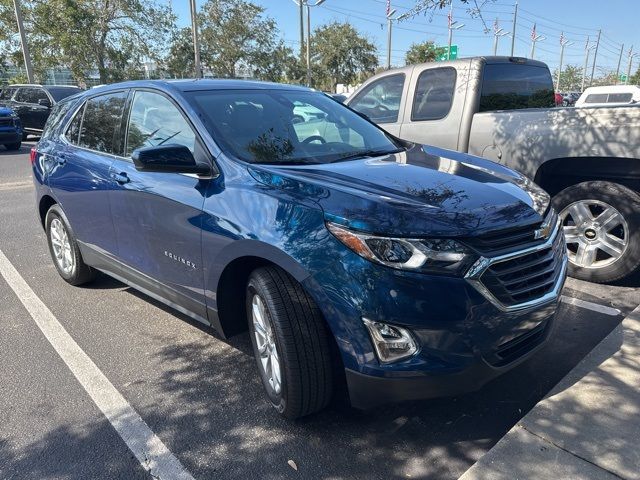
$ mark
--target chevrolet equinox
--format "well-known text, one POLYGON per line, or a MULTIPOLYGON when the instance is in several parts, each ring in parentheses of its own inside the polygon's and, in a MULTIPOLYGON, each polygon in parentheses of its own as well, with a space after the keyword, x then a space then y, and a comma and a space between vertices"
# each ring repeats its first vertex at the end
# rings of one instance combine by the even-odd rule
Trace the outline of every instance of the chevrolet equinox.
POLYGON ((73 285, 88 283, 99 270, 207 325, 225 338, 248 329, 257 368, 269 401, 286 418, 296 418, 322 409, 329 403, 336 385, 345 382, 351 404, 362 409, 386 403, 451 395, 476 389, 531 356, 549 338, 566 273, 566 256, 562 231, 547 194, 520 174, 492 162, 469 155, 399 140, 329 96, 306 88, 249 81, 220 80, 132 81, 103 87, 67 98, 55 105, 40 140, 31 153, 38 211, 55 267, 63 279, 73 285))

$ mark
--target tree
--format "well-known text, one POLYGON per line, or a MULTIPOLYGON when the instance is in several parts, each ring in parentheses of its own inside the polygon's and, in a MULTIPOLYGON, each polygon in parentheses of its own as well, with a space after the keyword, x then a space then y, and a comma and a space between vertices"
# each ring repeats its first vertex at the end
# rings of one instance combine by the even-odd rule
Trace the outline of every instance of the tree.
MULTIPOLYGON (((582 81, 583 75, 582 68, 574 65, 568 65, 561 71, 560 84, 560 91, 564 92, 571 91, 581 91, 582 87, 582 81)), ((554 85, 557 80, 558 69, 556 68, 553 73, 553 77, 554 85)))
POLYGON ((436 47, 433 41, 426 41, 424 42, 411 44, 406 54, 405 59, 406 65, 410 65, 435 61, 440 56, 446 53, 447 49, 443 47, 436 47))
POLYGON ((170 77, 177 78, 193 77, 195 70, 194 49, 193 44, 192 31, 190 27, 185 27, 176 32, 173 36, 172 42, 166 59, 164 65, 167 73, 170 77))
POLYGON ((281 39, 274 50, 257 59, 253 72, 255 77, 268 81, 290 83, 301 83, 306 75, 306 68, 295 54, 292 49, 286 46, 281 39))
POLYGON ((636 70, 635 74, 632 74, 628 80, 628 84, 633 85, 640 85, 640 67, 636 70))
POLYGON ((320 76, 314 74, 314 86, 334 91, 337 83, 351 84, 372 74, 378 63, 376 46, 357 31, 353 26, 348 23, 334 22, 316 29, 312 35, 311 46, 315 63, 317 63, 320 76))
POLYGON ((260 72, 266 70, 271 62, 271 56, 279 46, 277 39, 278 31, 274 20, 263 16, 264 8, 248 1, 242 0, 208 0, 201 8, 199 15, 202 49, 201 54, 204 65, 216 76, 229 77, 237 77, 238 67, 245 67, 260 72))
POLYGON ((32 0, 33 7, 31 19, 32 27, 32 50, 34 54, 34 64, 52 66, 67 65, 78 80, 83 81, 89 71, 97 69, 101 83, 121 80, 139 74, 144 58, 157 59, 166 46, 166 39, 170 37, 170 30, 175 20, 168 8, 152 0, 56 0, 38 1, 32 0))

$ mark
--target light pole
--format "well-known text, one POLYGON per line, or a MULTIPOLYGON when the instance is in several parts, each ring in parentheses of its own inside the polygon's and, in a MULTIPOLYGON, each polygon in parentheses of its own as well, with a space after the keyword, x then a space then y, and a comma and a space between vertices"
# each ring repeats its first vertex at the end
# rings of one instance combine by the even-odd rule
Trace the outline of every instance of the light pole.
POLYGON ((321 5, 326 0, 318 0, 313 4, 309 4, 308 0, 300 0, 301 5, 303 1, 306 6, 307 16, 307 27, 306 50, 306 74, 307 86, 310 87, 311 85, 311 67, 310 52, 311 30, 310 11, 311 7, 315 7, 321 5))
POLYGON ((627 70, 627 74, 625 82, 625 86, 626 85, 628 84, 631 72, 631 68, 633 59, 635 57, 639 54, 637 53, 633 53, 633 46, 630 47, 628 54, 629 52, 629 57, 627 70))
POLYGON ((536 44, 538 41, 542 41, 546 39, 544 36, 536 34, 536 27, 534 23, 534 25, 531 36, 532 40, 532 45, 530 58, 534 60, 535 48, 536 44))
POLYGON ((564 38, 563 32, 562 34, 561 32, 560 41, 561 48, 560 55, 560 59, 559 63, 557 80, 556 87, 556 92, 560 92, 560 83, 561 75, 563 60, 564 50, 565 46, 574 44, 571 42, 564 38))
POLYGON ((499 38, 504 36, 509 35, 510 32, 506 32, 501 28, 499 28, 498 20, 497 17, 494 23, 494 43, 493 56, 497 55, 498 42, 499 38))
POLYGON ((619 79, 619 73, 621 64, 622 56, 623 56, 624 44, 621 45, 620 53, 617 65, 615 80, 616 84, 618 83, 619 79))
POLYGON ((29 83, 34 83, 34 78, 32 65, 25 32, 23 24, 23 19, 20 5, 19 0, 14 0, 14 5, 15 13, 19 34, 21 39, 21 43, 23 55, 27 77, 29 83))
POLYGON ((587 41, 585 47, 585 61, 583 71, 581 90, 581 92, 583 92, 585 88, 585 80, 586 80, 588 64, 590 51, 594 49, 596 45, 589 45, 589 38, 588 36, 587 41))
POLYGON ((190 6, 192 27, 192 31, 194 51, 194 56, 195 78, 202 78, 202 73, 200 55, 200 50, 198 34, 197 17, 197 13, 195 0, 190 0, 190 6))
POLYGON ((453 30, 458 30, 464 27, 466 24, 460 24, 459 25, 457 21, 453 21, 452 14, 452 5, 448 15, 448 43, 447 60, 450 60, 451 56, 451 52, 452 38, 453 30))
POLYGON ((386 68, 387 70, 391 68, 392 30, 392 25, 393 21, 399 21, 407 17, 409 15, 406 13, 401 15, 396 18, 393 17, 397 9, 393 9, 388 12, 386 16, 387 20, 387 28, 388 32, 387 39, 387 51, 386 68))
POLYGON ((511 40, 511 52, 510 54, 512 58, 514 55, 515 38, 516 32, 517 16, 518 8, 518 4, 516 0, 514 8, 513 25, 513 32, 511 40))

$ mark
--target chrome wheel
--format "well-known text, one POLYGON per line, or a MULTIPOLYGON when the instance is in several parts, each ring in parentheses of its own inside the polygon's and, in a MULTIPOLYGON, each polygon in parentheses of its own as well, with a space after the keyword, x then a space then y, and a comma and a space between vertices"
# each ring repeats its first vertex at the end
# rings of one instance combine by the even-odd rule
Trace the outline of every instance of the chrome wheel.
POLYGON ((629 230, 623 215, 616 209, 607 203, 596 200, 580 200, 569 205, 560 212, 560 217, 563 223, 565 237, 567 246, 569 261, 580 267, 593 269, 600 268, 610 265, 621 258, 628 246, 629 230))
POLYGON ((69 274, 73 271, 74 265, 74 258, 67 230, 60 219, 55 218, 51 221, 50 228, 50 239, 53 249, 55 259, 59 267, 65 274, 69 274))
POLYGON ((258 295, 254 294, 252 300, 252 319, 253 329, 260 361, 259 363, 268 381, 270 387, 275 394, 280 394, 282 385, 280 361, 276 345, 273 329, 267 316, 267 312, 262 298, 258 295))

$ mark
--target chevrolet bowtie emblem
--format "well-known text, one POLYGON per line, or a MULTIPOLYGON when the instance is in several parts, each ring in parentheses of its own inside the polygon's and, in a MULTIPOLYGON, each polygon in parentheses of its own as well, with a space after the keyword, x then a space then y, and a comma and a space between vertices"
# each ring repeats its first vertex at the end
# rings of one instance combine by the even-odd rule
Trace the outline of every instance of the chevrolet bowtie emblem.
POLYGON ((539 229, 535 230, 534 234, 534 238, 537 239, 548 239, 552 232, 552 226, 551 221, 547 220, 549 221, 544 222, 539 229))

